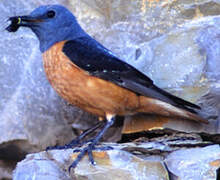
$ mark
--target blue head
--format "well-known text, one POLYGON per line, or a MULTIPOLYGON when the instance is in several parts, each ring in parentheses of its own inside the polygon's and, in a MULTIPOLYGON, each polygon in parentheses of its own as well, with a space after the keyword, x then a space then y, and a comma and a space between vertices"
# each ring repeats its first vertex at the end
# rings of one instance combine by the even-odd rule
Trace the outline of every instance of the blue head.
POLYGON ((85 36, 87 35, 82 29, 78 23, 75 17, 69 10, 64 7, 60 5, 47 5, 45 6, 41 6, 34 10, 31 14, 27 16, 22 16, 14 17, 12 18, 17 18, 16 22, 18 27, 23 26, 31 28, 31 29, 37 36, 40 42, 40 48, 41 52, 43 52, 50 48, 50 47, 56 43, 61 41, 74 39, 78 37, 85 36))

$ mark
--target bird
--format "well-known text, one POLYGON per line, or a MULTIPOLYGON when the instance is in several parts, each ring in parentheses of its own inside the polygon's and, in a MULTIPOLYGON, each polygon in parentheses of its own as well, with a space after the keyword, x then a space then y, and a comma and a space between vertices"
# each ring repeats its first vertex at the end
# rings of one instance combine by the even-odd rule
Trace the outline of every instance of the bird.
POLYGON ((40 6, 34 10, 29 15, 21 16, 14 16, 9 18, 11 24, 5 29, 10 32, 15 32, 21 27, 26 27, 31 29, 36 35, 39 41, 39 47, 43 57, 43 66, 48 80, 57 93, 68 102, 88 112, 104 119, 104 125, 97 124, 67 145, 56 148, 68 148, 78 143, 85 136, 96 129, 101 127, 101 129, 93 139, 84 147, 80 150, 78 155, 68 169, 75 168, 82 158, 87 154, 91 163, 95 164, 92 153, 95 149, 103 135, 114 123, 117 117, 131 116, 139 113, 154 114, 161 116, 192 120, 203 123, 208 123, 208 121, 197 114, 197 111, 201 109, 198 105, 192 103, 175 96, 156 86, 153 81, 146 75, 131 65, 122 60, 83 30, 73 13, 64 6, 57 4, 40 6))

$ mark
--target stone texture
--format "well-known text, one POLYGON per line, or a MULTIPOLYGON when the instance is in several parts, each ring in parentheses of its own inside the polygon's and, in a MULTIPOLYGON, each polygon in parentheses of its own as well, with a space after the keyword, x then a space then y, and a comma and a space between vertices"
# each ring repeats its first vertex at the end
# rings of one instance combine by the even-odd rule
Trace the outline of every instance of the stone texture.
MULTIPOLYGON (((220 73, 219 69, 220 47, 219 39, 220 35, 220 2, 215 0, 189 0, 185 1, 177 0, 162 1, 156 0, 137 0, 129 2, 125 0, 113 0, 109 1, 95 0, 54 0, 49 3, 61 3, 72 10, 85 30, 111 50, 122 59, 133 65, 153 79, 157 85, 177 95, 202 106, 202 114, 210 120, 209 126, 187 121, 168 119, 142 115, 127 118, 124 133, 133 132, 132 123, 139 123, 143 130, 164 129, 173 129, 186 132, 203 132, 217 136, 220 132, 220 73)), ((10 16, 27 14, 39 5, 48 4, 46 0, 28 1, 3 0, 0 5, 1 34, 0 45, 0 123, 1 134, 0 141, 0 174, 0 178, 10 178, 10 174, 16 162, 21 160, 28 153, 43 150, 47 145, 63 144, 73 138, 77 133, 73 132, 71 128, 85 130, 97 121, 97 118, 69 105, 57 95, 47 82, 42 66, 42 61, 38 46, 38 42, 35 36, 29 29, 21 28, 15 33, 8 33, 3 29, 9 24, 5 21, 10 16), (12 164, 7 163, 12 160, 12 164)), ((61 177, 59 173, 65 173, 58 168, 56 178, 61 177)), ((119 138, 111 135, 109 140, 115 140, 119 138)))
POLYGON ((19 162, 13 174, 13 179, 17 180, 28 179, 39 179, 43 180, 58 179, 67 180, 65 179, 90 180, 108 179, 119 180, 139 180, 146 179, 155 180, 159 179, 168 180, 169 176, 176 177, 179 179, 215 179, 216 177, 216 171, 220 166, 219 157, 220 153, 220 149, 219 145, 209 145, 211 142, 204 142, 197 134, 176 134, 168 135, 165 137, 152 138, 147 141, 139 140, 134 143, 114 144, 116 143, 101 144, 111 146, 115 149, 104 152, 97 151, 93 153, 96 164, 96 166, 92 166, 89 162, 87 156, 85 156, 75 169, 68 173, 68 168, 71 163, 76 158, 77 153, 72 154, 72 150, 55 150, 47 152, 42 152, 34 154, 28 154, 24 161, 19 162), (164 164, 166 164, 166 169, 164 164))
POLYGON ((164 166, 161 162, 157 161, 143 160, 128 153, 124 151, 117 150, 109 151, 105 153, 101 152, 95 152, 94 155, 97 165, 95 166, 90 165, 87 156, 83 159, 74 171, 69 174, 68 170, 68 165, 75 157, 75 155, 71 157, 72 150, 68 150, 64 151, 52 151, 49 153, 42 152, 37 154, 31 154, 26 157, 26 159, 19 163, 15 171, 14 172, 13 179, 17 180, 28 179, 33 179, 33 177, 37 179, 47 180, 54 179, 61 179, 63 180, 76 178, 78 180, 82 180, 86 179, 93 180, 99 180, 104 179, 108 180, 113 179, 121 180, 126 179, 130 180, 137 179, 150 179, 148 180, 157 179, 168 179, 168 174, 164 166))
POLYGON ((71 179, 69 178, 80 180, 86 179, 93 180, 100 180, 104 178, 108 180, 113 179, 121 180, 126 179, 130 180, 137 179, 150 179, 148 180, 157 179, 168 179, 168 174, 165 167, 162 163, 158 161, 148 160, 144 160, 124 151, 119 150, 117 145, 115 145, 116 150, 110 151, 105 152, 107 153, 99 152, 95 152, 94 155, 97 165, 95 166, 90 165, 87 156, 83 159, 74 171, 69 174, 67 169, 69 164, 75 157, 71 155, 73 150, 59 151, 52 151, 48 153, 43 152, 38 154, 31 154, 26 157, 26 159, 19 163, 14 173, 13 179, 17 180, 26 179, 34 179, 31 177, 42 179, 71 179))
POLYGON ((169 154, 165 161, 168 168, 172 173, 173 174, 181 179, 198 179, 196 180, 205 179, 213 179, 213 180, 217 179, 216 171, 220 166, 220 146, 218 145, 212 145, 214 146, 210 146, 202 148, 198 148, 183 150, 179 150, 169 154))

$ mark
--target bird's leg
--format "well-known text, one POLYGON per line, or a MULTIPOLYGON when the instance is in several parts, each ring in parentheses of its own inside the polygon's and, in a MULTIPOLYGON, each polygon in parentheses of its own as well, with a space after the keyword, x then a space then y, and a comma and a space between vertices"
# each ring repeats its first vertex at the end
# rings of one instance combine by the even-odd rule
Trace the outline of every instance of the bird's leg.
MULTIPOLYGON (((87 152, 88 154, 88 156, 90 161, 92 165, 95 165, 94 159, 92 153, 93 149, 94 150, 100 149, 95 147, 95 146, 99 141, 103 135, 115 121, 115 115, 107 115, 106 119, 107 119, 105 126, 103 128, 97 135, 88 145, 89 146, 87 146, 81 149, 79 154, 69 168, 69 172, 71 169, 71 168, 75 168, 79 162, 86 154, 87 152)), ((110 150, 107 148, 103 149, 101 150, 110 150)))
MULTIPOLYGON (((115 117, 117 122, 117 124, 115 121, 114 126, 117 127, 122 127, 123 125, 124 120, 124 116, 117 116, 115 117)), ((93 141, 94 139, 95 138, 91 139, 90 139, 86 141, 83 141, 81 145, 83 145, 93 141)), ((104 147, 99 148, 101 147, 97 148, 97 150, 100 149, 100 150, 103 149, 112 149, 109 147, 110 148, 104 147)), ((79 152, 82 150, 78 149, 75 149, 74 152, 79 152)), ((104 122, 103 120, 102 122, 104 122)))
MULTIPOLYGON (((104 151, 113 150, 113 147, 109 146, 104 146, 102 147, 94 147, 93 151, 104 151)), ((77 148, 73 150, 73 153, 78 153, 83 151, 84 149, 77 148)))
POLYGON ((46 148, 46 151, 56 149, 67 149, 72 148, 77 146, 82 145, 86 143, 87 143, 87 141, 85 142, 81 142, 83 143, 79 142, 85 137, 96 130, 97 129, 102 126, 103 123, 102 122, 98 122, 95 126, 86 130, 76 138, 74 139, 69 143, 62 146, 50 146, 46 148))

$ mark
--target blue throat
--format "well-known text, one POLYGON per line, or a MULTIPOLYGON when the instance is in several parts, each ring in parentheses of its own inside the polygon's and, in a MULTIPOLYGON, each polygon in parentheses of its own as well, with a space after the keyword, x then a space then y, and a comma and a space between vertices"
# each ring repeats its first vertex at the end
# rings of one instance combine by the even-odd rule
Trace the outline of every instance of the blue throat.
POLYGON ((31 28, 32 30, 37 36, 39 40, 40 44, 40 50, 43 54, 46 51, 55 44, 62 41, 66 41, 71 40, 84 36, 88 36, 88 35, 79 25, 77 21, 73 21, 73 23, 69 26, 63 28, 55 32, 53 28, 50 33, 48 31, 45 33, 42 32, 42 27, 39 27, 39 29, 36 27, 31 28), (41 28, 41 31, 38 30, 41 28))

